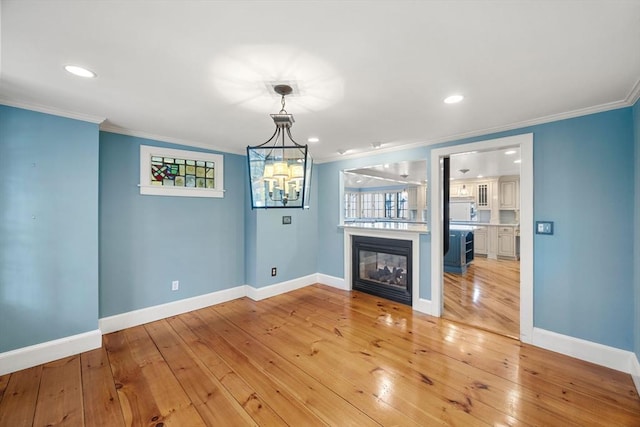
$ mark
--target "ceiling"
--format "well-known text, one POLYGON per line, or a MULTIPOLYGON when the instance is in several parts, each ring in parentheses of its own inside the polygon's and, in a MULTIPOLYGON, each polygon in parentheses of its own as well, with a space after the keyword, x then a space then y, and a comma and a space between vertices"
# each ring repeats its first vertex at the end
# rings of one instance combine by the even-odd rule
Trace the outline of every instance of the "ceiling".
POLYGON ((103 122, 101 129, 238 153, 269 138, 274 126, 268 114, 280 111, 280 98, 271 90, 274 83, 291 83, 296 91, 287 100, 286 108, 297 120, 291 132, 299 143, 312 136, 321 140, 309 146, 317 162, 340 158, 338 151, 346 150, 345 158, 372 152, 374 143, 382 144, 379 153, 402 146, 433 143, 631 105, 640 94, 640 1, 303 1, 57 1, 1 0, 0 103, 103 122), (96 79, 81 79, 64 72, 63 65, 78 64, 97 72, 96 79), (444 97, 460 92, 465 98, 460 104, 443 104, 444 97))

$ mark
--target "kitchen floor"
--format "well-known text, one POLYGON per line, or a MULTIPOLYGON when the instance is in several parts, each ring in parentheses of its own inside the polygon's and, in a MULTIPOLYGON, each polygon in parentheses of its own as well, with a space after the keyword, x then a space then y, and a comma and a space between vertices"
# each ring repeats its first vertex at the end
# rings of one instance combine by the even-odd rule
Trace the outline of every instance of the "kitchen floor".
POLYGON ((520 262, 511 260, 496 260, 483 257, 476 257, 464 275, 444 272, 444 318, 510 337, 519 339, 520 326, 519 322, 520 304, 520 262))

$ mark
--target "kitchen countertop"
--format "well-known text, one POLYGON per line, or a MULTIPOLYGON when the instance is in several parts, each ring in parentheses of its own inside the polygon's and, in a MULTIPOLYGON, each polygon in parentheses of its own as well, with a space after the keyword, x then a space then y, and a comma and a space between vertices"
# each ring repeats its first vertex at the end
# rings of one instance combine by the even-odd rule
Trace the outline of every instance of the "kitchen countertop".
POLYGON ((450 225, 452 226, 457 225, 480 226, 499 226, 520 227, 519 223, 484 223, 472 221, 450 221, 450 225))

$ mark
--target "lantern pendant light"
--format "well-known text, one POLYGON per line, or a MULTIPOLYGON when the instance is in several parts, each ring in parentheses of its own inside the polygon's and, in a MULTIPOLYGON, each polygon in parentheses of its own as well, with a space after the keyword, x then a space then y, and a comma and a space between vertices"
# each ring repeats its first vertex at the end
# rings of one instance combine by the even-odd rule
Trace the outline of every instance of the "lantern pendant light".
POLYGON ((282 109, 278 113, 270 114, 276 126, 275 132, 267 141, 259 145, 247 147, 247 152, 252 208, 309 208, 309 203, 312 161, 307 145, 301 145, 293 140, 290 129, 294 122, 293 115, 287 113, 285 109, 285 96, 292 93, 292 88, 287 85, 276 85, 273 90, 281 96, 282 109))

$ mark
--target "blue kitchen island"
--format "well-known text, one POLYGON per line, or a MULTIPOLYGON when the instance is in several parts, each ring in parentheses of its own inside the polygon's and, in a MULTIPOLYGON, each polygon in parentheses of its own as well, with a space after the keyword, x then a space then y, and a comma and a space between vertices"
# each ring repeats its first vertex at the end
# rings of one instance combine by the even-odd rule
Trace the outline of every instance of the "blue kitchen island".
POLYGON ((476 226, 451 225, 449 235, 449 250, 444 257, 444 271, 453 273, 462 274, 466 273, 468 267, 474 259, 474 236, 473 231, 476 226))

